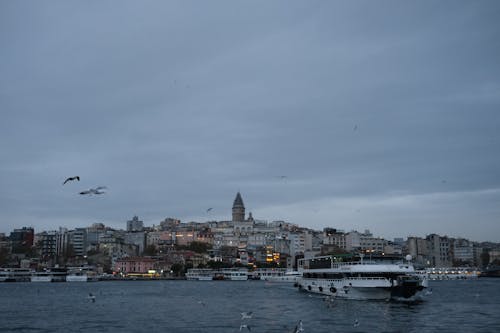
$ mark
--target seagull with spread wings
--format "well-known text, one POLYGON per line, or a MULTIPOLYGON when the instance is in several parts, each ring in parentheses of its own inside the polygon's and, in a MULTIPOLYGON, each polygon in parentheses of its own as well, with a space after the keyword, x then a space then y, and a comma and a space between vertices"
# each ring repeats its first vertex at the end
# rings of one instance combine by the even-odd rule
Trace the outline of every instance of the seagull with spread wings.
POLYGON ((107 189, 107 187, 105 186, 97 186, 99 187, 88 189, 90 190, 85 190, 78 193, 81 195, 90 195, 95 194, 97 195, 107 193, 104 191, 100 191, 103 189, 107 189))
POLYGON ((64 186, 67 182, 76 180, 79 181, 80 181, 80 177, 79 176, 76 176, 72 177, 68 177, 63 183, 64 186))

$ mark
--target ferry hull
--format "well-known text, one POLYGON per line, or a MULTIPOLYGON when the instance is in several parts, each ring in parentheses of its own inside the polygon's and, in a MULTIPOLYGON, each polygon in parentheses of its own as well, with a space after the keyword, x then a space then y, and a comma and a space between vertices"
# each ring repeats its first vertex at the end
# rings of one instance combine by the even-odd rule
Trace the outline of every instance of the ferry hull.
POLYGON ((320 294, 327 296, 344 299, 363 300, 403 300, 411 301, 417 299, 420 293, 424 288, 421 282, 417 280, 405 281, 398 284, 385 279, 360 280, 352 279, 337 280, 323 279, 311 279, 301 278, 298 282, 299 289, 308 292, 320 294))
POLYGON ((52 282, 52 277, 50 276, 32 276, 31 278, 31 282, 52 282))
POLYGON ((311 280, 307 279, 299 279, 298 284, 300 290, 337 298, 363 300, 387 300, 391 298, 390 286, 383 287, 353 286, 349 286, 349 283, 345 281, 337 281, 318 279, 311 280))
POLYGON ((87 275, 67 275, 66 277, 66 281, 69 282, 87 282, 88 280, 88 279, 87 275))

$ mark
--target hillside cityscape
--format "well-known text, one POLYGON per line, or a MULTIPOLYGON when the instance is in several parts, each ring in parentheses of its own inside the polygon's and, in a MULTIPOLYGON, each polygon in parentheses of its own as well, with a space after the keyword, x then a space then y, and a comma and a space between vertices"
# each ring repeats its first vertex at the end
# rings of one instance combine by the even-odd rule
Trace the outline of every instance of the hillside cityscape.
POLYGON ((369 231, 344 231, 329 227, 320 231, 281 221, 270 222, 254 219, 251 212, 247 216, 242 196, 238 191, 232 206, 232 219, 227 221, 190 222, 184 223, 174 218, 166 218, 157 225, 146 227, 137 215, 126 222, 126 230, 109 228, 102 223, 95 223, 88 227, 79 227, 72 230, 61 227, 56 231, 36 231, 31 226, 11 231, 9 236, 0 233, 0 267, 26 268, 41 270, 53 267, 78 266, 93 266, 100 274, 109 274, 175 277, 183 277, 189 268, 223 268, 234 267, 295 269, 300 258, 331 254, 347 258, 362 254, 366 256, 396 256, 403 257, 409 254, 416 267, 468 267, 483 268, 500 263, 500 244, 488 242, 474 242, 464 238, 454 238, 443 235, 429 234, 425 238, 413 236, 388 240, 375 236, 369 231))

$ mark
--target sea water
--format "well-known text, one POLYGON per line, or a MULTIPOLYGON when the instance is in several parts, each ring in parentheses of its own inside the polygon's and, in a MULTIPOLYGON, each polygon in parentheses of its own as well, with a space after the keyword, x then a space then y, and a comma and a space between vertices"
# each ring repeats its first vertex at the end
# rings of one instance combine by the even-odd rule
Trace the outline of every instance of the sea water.
POLYGON ((0 283, 0 332, 218 332, 293 332, 300 320, 304 332, 500 332, 500 279, 478 279, 454 281, 431 281, 429 291, 421 302, 411 304, 381 301, 327 300, 321 296, 299 291, 291 285, 278 284, 261 281, 125 281, 76 283, 0 283), (242 319, 241 312, 252 312, 251 318, 242 319))

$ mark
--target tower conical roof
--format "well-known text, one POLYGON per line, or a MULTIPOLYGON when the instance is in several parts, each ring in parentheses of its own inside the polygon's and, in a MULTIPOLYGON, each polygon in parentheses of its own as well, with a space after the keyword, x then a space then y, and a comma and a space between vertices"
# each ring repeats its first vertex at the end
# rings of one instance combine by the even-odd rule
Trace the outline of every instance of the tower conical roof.
POLYGON ((244 209, 244 204, 242 199, 240 193, 238 192, 235 199, 233 204, 233 208, 238 207, 243 207, 244 209))

